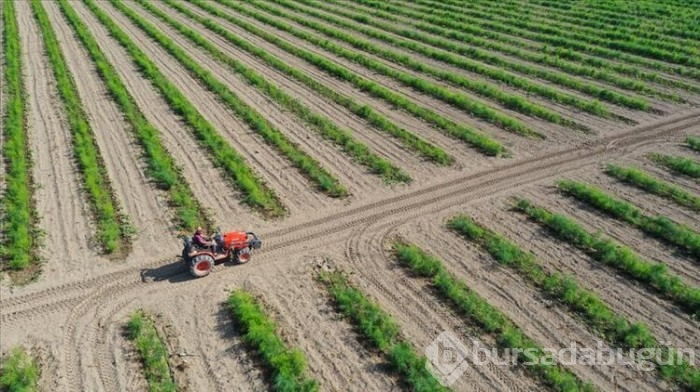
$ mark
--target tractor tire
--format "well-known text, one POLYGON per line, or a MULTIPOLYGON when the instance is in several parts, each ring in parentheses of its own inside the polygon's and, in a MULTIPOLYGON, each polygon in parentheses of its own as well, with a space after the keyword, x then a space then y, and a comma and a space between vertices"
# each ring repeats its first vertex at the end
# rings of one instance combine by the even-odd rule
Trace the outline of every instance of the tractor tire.
POLYGON ((250 259, 252 255, 250 250, 251 249, 247 247, 237 250, 236 253, 236 260, 239 264, 243 264, 247 263, 250 259))
POLYGON ((194 257, 190 263, 190 271, 191 275, 198 278, 207 276, 213 268, 214 264, 214 258, 209 255, 203 254, 194 257))

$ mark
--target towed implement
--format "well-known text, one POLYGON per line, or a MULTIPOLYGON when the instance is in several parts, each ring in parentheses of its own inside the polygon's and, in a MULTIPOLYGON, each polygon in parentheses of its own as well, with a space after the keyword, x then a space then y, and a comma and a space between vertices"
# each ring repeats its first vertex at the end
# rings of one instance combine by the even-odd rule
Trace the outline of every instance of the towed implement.
POLYGON ((195 277, 203 277, 208 275, 215 265, 221 264, 227 261, 240 264, 246 263, 250 260, 252 251, 261 247, 262 241, 254 232, 234 231, 227 232, 222 234, 218 230, 214 237, 214 243, 210 246, 204 247, 200 247, 194 244, 191 237, 183 237, 183 244, 182 259, 188 267, 191 274, 195 277))

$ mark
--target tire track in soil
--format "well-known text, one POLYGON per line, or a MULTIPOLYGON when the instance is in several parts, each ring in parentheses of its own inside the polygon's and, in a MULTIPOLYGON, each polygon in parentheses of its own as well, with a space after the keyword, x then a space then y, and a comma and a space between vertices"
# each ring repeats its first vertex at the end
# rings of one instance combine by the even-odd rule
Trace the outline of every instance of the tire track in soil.
POLYGON ((39 217, 38 226, 46 231, 45 244, 39 254, 48 260, 42 269, 51 272, 52 276, 65 274, 69 271, 78 271, 85 273, 96 268, 84 262, 101 258, 90 246, 89 233, 94 233, 94 224, 91 220, 92 214, 84 194, 79 176, 79 170, 73 156, 72 135, 63 111, 64 107, 58 97, 57 86, 47 59, 39 30, 28 2, 15 1, 24 67, 24 86, 27 96, 27 129, 33 161, 32 173, 36 187, 35 194, 36 206, 39 217))
MULTIPOLYGON (((674 119, 670 119, 661 123, 639 128, 620 135, 616 138, 606 138, 575 153, 566 149, 541 158, 503 165, 503 167, 464 177, 458 177, 430 187, 348 210, 335 215, 264 234, 263 238, 270 243, 261 254, 256 266, 270 263, 270 255, 287 255, 296 247, 310 247, 319 241, 326 243, 333 234, 339 234, 360 225, 383 220, 389 226, 414 217, 429 215, 456 205, 461 205, 552 176, 553 171, 560 173, 590 165, 607 156, 626 153, 654 140, 660 135, 666 137, 685 128, 688 122, 697 123, 697 112, 674 119)), ((114 302, 128 295, 143 295, 139 287, 145 284, 135 276, 139 268, 129 267, 122 270, 81 282, 64 284, 74 293, 58 301, 77 301, 69 315, 64 330, 63 343, 64 351, 61 357, 62 374, 69 390, 81 390, 84 385, 79 370, 83 368, 83 359, 75 349, 64 349, 77 346, 84 327, 80 322, 88 313, 108 301, 114 302)), ((13 314, 5 305, 17 301, 24 304, 24 313, 13 318, 7 327, 17 326, 18 322, 31 319, 35 311, 32 307, 36 300, 49 299, 50 293, 39 292, 22 296, 10 297, 0 303, 3 319, 13 314)), ((165 279, 187 275, 179 263, 166 264, 173 259, 152 262, 145 266, 157 269, 149 272, 158 279, 165 279)), ((217 273, 219 279, 241 276, 254 267, 242 266, 236 269, 222 270, 217 273), (237 276, 234 271, 243 273, 237 276)), ((177 285, 165 286, 160 285, 151 291, 167 294, 177 289, 177 285)), ((200 289, 211 280, 190 281, 192 290, 200 289)), ((196 320, 205 315, 196 314, 196 320)), ((205 295, 206 303, 212 298, 205 295)))
MULTIPOLYGON (((306 240, 307 242, 346 230, 361 223, 370 222, 401 212, 410 212, 425 215, 444 208, 440 203, 453 198, 457 198, 446 205, 463 205, 462 200, 474 201, 476 197, 493 196, 494 190, 501 191, 560 175, 564 169, 573 170, 609 155, 618 156, 625 151, 654 140, 660 134, 666 137, 686 127, 686 121, 699 122, 698 113, 693 113, 649 126, 637 128, 613 138, 605 138, 591 145, 551 153, 547 156, 509 163, 483 172, 453 178, 422 189, 351 208, 335 214, 301 223, 290 222, 289 226, 283 225, 277 230, 261 233, 266 245, 259 253, 271 253, 306 240), (333 224, 331 228, 323 227, 329 223, 333 224), (552 175, 552 170, 558 174, 552 175)), ((14 308, 18 305, 29 310, 36 303, 46 299, 50 300, 58 294, 68 292, 69 296, 75 296, 107 283, 123 279, 132 279, 135 272, 162 267, 156 278, 165 279, 169 276, 184 272, 182 266, 175 264, 167 265, 175 258, 164 258, 139 267, 128 268, 86 280, 72 282, 30 294, 12 296, 0 302, 3 317, 8 317, 19 310, 14 308)), ((402 216, 401 221, 405 220, 407 216, 402 216)))

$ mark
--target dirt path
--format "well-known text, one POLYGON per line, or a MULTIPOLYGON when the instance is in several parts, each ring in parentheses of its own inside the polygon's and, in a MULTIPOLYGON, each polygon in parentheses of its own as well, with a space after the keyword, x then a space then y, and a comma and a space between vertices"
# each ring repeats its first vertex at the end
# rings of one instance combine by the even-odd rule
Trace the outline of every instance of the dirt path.
MULTIPOLYGON (((255 365, 249 361, 221 311, 229 289, 243 286, 261 292, 277 308, 295 307, 294 296, 299 289, 301 298, 317 298, 305 288, 310 282, 298 274, 307 264, 309 255, 328 255, 357 273, 360 284, 382 302, 405 326, 416 324, 416 328, 407 328, 407 335, 417 347, 424 347, 440 328, 458 328, 460 324, 446 312, 437 310, 421 293, 421 288, 401 277, 402 272, 387 268, 377 247, 383 244, 384 232, 372 229, 377 222, 386 230, 422 218, 439 221, 442 211, 461 209, 470 204, 490 200, 495 196, 511 194, 520 187, 570 172, 596 167, 600 161, 635 153, 647 145, 666 140, 700 121, 697 112, 684 119, 667 119, 665 123, 642 127, 574 149, 563 149, 539 158, 509 163, 471 175, 450 177, 425 188, 339 210, 322 218, 292 219, 261 232, 265 244, 252 263, 234 267, 220 266, 206 279, 191 280, 178 259, 174 256, 152 261, 142 266, 126 266, 119 270, 95 275, 91 278, 60 282, 49 288, 19 290, 14 294, 4 292, 0 305, 0 321, 2 325, 2 349, 34 339, 58 343, 48 345, 57 361, 57 390, 103 389, 107 390, 128 389, 123 374, 128 371, 115 368, 111 361, 121 361, 119 327, 127 315, 137 307, 146 306, 164 313, 178 331, 196 331, 200 334, 182 332, 184 350, 193 356, 186 372, 195 387, 212 390, 229 390, 233 386, 254 390, 264 385, 255 365), (406 308, 391 299, 404 297, 419 305, 406 308), (420 312, 431 316, 426 321, 417 322, 413 319, 420 312), (396 283, 381 283, 385 275, 396 277, 396 283), (281 276, 270 275, 278 268, 281 276)), ((517 279, 509 278, 518 291, 517 301, 505 298, 496 302, 521 324, 541 314, 555 316, 575 331, 561 336, 552 321, 542 320, 526 331, 556 347, 567 337, 586 337, 579 324, 525 299, 534 297, 517 279), (514 309, 514 304, 522 304, 531 314, 514 309)), ((514 376, 502 369, 478 368, 461 382, 479 382, 475 387, 487 390, 502 386, 507 389, 518 389, 514 376)), ((312 352, 313 371, 324 376, 330 371, 321 364, 324 360, 308 346, 316 339, 296 330, 290 337, 312 352)), ((623 382, 598 368, 577 369, 578 372, 605 388, 623 382)), ((306 316, 318 317, 319 310, 306 309, 303 313, 278 312, 283 324, 292 325, 306 316)), ((496 281, 482 287, 475 282, 481 293, 503 293, 496 281)), ((330 385, 345 385, 350 368, 346 368, 330 385)), ((383 376, 372 373, 367 383, 383 383, 383 376)), ((643 385, 635 379, 627 382, 642 389, 652 388, 652 384, 643 385)), ((373 359, 363 359, 359 366, 371 366, 373 359)), ((452 259, 456 269, 463 260, 457 257, 452 259)))
POLYGON ((130 127, 124 120, 120 110, 111 98, 87 53, 63 17, 57 3, 47 2, 45 6, 60 42, 70 71, 74 77, 79 95, 96 136, 97 144, 102 154, 110 180, 114 187, 121 205, 137 230, 137 239, 134 243, 130 260, 141 260, 152 250, 153 244, 172 234, 172 214, 162 192, 156 191, 145 176, 145 164, 141 159, 142 151, 132 136, 130 127))
POLYGON ((80 174, 73 158, 72 145, 72 135, 66 119, 49 63, 44 54, 43 42, 28 2, 15 2, 20 35, 25 77, 25 87, 28 103, 27 125, 34 164, 33 174, 37 187, 35 194, 37 211, 40 218, 39 227, 46 231, 45 244, 40 254, 47 262, 44 267, 45 272, 40 279, 48 278, 60 280, 67 274, 85 276, 95 272, 103 262, 100 257, 90 246, 90 239, 96 227, 91 223, 91 212, 81 189, 80 174))

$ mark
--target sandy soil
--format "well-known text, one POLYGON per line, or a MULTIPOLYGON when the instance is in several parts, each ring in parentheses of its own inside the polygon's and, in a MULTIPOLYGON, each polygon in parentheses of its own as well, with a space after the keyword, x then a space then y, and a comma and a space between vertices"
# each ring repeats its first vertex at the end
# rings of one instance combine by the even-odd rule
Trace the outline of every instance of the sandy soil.
MULTIPOLYGON (((558 194, 551 185, 563 176, 590 182, 643 207, 648 213, 662 213, 700 231, 697 214, 607 178, 600 169, 608 162, 635 164, 700 195, 698 182, 669 173, 643 157, 651 151, 698 157, 680 144, 685 135, 700 133, 700 111, 686 111, 643 126, 603 129, 597 137, 543 127, 550 138, 542 143, 521 139, 484 125, 484 129, 509 143, 515 152, 513 159, 486 159, 410 117, 221 20, 213 19, 335 89, 375 107, 396 122, 447 149, 458 160, 454 168, 437 168, 414 156, 389 137, 370 130, 364 122, 194 24, 194 28, 218 46, 299 98, 304 103, 338 122, 417 178, 412 185, 387 188, 293 117, 160 22, 156 22, 205 67, 342 179, 354 191, 351 198, 336 202, 318 193, 281 157, 266 146, 212 94, 206 91, 172 58, 107 3, 98 3, 158 65, 282 198, 291 211, 286 218, 268 222, 242 205, 229 182, 200 150, 191 133, 130 61, 128 56, 81 2, 71 2, 96 38, 148 120, 160 130, 163 143, 181 167, 194 192, 223 228, 253 228, 265 242, 248 265, 218 265, 209 277, 193 280, 178 256, 180 243, 171 235, 169 214, 161 195, 145 180, 139 150, 82 48, 53 2, 46 5, 73 73, 79 75, 78 88, 92 122, 110 177, 141 235, 131 256, 124 263, 109 263, 90 251, 84 235, 91 232, 91 219, 81 195, 72 158, 69 133, 28 3, 17 2, 26 71, 31 147, 35 157, 38 208, 47 236, 45 273, 39 281, 23 287, 0 284, 0 353, 18 344, 29 348, 42 362, 41 390, 140 391, 147 388, 135 350, 124 334, 124 326, 135 309, 143 308, 156 316, 157 324, 169 347, 171 366, 183 391, 256 391, 270 388, 258 358, 244 345, 225 305, 230 290, 243 287, 257 296, 277 323, 284 341, 306 353, 309 376, 319 379, 323 390, 398 390, 402 387, 382 359, 335 310, 325 292, 314 280, 318 268, 339 268, 397 321, 403 335, 420 353, 443 331, 452 331, 465 342, 475 340, 490 348, 496 343, 434 296, 428 284, 399 268, 388 247, 396 235, 418 244, 446 261, 447 268, 509 317, 537 343, 550 348, 568 347, 571 342, 594 348, 598 338, 579 318, 543 297, 541 293, 485 253, 446 230, 443 222, 458 212, 465 212, 534 253, 546 269, 572 274, 582 286, 599 294, 618 314, 646 323, 660 341, 700 352, 699 322, 644 288, 605 268, 506 208, 509 198, 524 195, 543 205, 575 217, 590 229, 599 229, 648 258, 663 263, 690 284, 700 285, 700 268, 695 261, 623 223, 605 217, 558 194)), ((649 391, 673 389, 656 374, 625 366, 570 366, 571 371, 603 390, 649 391)), ((517 367, 471 364, 453 390, 543 390, 544 386, 517 367)), ((460 122, 477 125, 482 123, 367 72, 356 70, 460 122)), ((138 5, 127 3, 150 20, 156 21, 138 5)), ((279 34, 302 47, 306 44, 279 34)))

